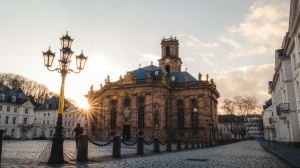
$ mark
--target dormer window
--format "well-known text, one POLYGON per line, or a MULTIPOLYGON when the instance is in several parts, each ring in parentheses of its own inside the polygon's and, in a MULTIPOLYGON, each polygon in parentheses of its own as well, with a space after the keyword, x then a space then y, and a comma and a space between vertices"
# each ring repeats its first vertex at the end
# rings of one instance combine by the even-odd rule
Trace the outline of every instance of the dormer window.
POLYGON ((3 94, 0 95, 0 100, 4 100, 5 95, 3 94))
POLYGON ((50 108, 50 104, 47 104, 46 107, 46 109, 49 109, 50 108))
POLYGON ((158 75, 159 73, 159 71, 155 71, 155 75, 158 75))
POLYGON ((14 95, 12 98, 12 102, 16 102, 16 97, 14 95))
POLYGON ((175 81, 176 79, 175 75, 174 77, 173 75, 171 78, 172 81, 175 81))

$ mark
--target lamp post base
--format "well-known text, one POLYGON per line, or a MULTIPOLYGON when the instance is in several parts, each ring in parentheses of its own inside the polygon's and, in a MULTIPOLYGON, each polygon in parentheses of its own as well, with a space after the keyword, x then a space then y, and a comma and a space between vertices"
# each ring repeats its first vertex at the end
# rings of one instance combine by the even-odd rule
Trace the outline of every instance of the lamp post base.
POLYGON ((59 163, 63 163, 65 162, 64 160, 63 147, 64 137, 62 133, 62 128, 63 130, 62 123, 62 114, 58 114, 57 126, 54 128, 56 128, 55 133, 53 136, 52 140, 52 144, 51 153, 50 157, 48 161, 49 164, 59 163))

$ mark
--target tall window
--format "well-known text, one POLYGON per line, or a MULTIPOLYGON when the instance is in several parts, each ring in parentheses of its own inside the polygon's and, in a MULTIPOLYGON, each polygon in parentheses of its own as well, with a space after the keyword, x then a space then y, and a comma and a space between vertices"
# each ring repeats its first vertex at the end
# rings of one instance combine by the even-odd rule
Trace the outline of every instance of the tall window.
POLYGON ((170 72, 170 66, 168 65, 167 64, 165 69, 169 74, 170 72))
POLYGON ((140 106, 142 107, 139 107, 138 112, 138 129, 144 129, 144 107, 140 106))
POLYGON ((16 124, 16 117, 13 117, 13 124, 16 124))
POLYGON ((184 128, 184 113, 183 109, 178 109, 178 130, 183 130, 184 128))
POLYGON ((191 117, 192 129, 198 129, 198 115, 196 111, 195 113, 193 109, 192 109, 191 110, 191 117))
POLYGON ((10 107, 7 107, 7 111, 10 112, 10 107))
POLYGON ((130 105, 130 99, 128 98, 126 98, 124 103, 125 107, 131 106, 130 105))
POLYGON ((166 56, 170 56, 170 47, 168 45, 166 48, 166 56))
POLYGON ((0 110, 2 111, 2 106, 0 106, 0 110))
POLYGON ((16 130, 12 129, 11 132, 11 136, 14 136, 14 131, 16 130))
POLYGON ((25 109, 25 113, 27 114, 28 113, 28 109, 25 109))
POLYGON ((27 118, 24 118, 24 124, 27 124, 27 118))
POLYGON ((116 109, 114 108, 112 109, 111 110, 111 117, 110 128, 112 129, 116 129, 116 109))
POLYGON ((14 112, 17 112, 17 107, 15 107, 14 110, 14 112))
POLYGON ((6 116, 5 123, 6 124, 8 124, 9 116, 6 116))

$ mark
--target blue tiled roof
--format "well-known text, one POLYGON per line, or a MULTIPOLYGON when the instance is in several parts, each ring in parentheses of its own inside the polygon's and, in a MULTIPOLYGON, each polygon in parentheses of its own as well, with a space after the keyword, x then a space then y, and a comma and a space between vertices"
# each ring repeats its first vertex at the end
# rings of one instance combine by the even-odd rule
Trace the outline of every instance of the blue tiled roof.
MULTIPOLYGON (((52 96, 51 98, 44 102, 45 103, 39 106, 39 107, 35 109, 35 111, 50 110, 57 110, 58 108, 59 101, 59 97, 58 96, 56 97, 57 96, 52 96), (49 104, 49 108, 47 110, 47 104, 49 104)), ((64 110, 70 106, 71 104, 70 102, 65 99, 64 102, 64 110)))
POLYGON ((265 105, 263 105, 263 110, 264 110, 271 106, 272 104, 272 99, 268 99, 270 100, 266 101, 265 105))
POLYGON ((174 73, 169 73, 168 75, 169 79, 169 83, 178 83, 185 82, 185 75, 189 76, 188 77, 188 82, 193 82, 197 81, 192 75, 187 72, 176 72, 174 73), (175 81, 172 81, 172 77, 175 76, 175 81))
POLYGON ((13 104, 17 104, 21 105, 22 104, 29 100, 30 100, 30 98, 26 96, 26 95, 22 93, 18 93, 14 90, 9 88, 10 87, 1 86, 0 84, 0 95, 3 94, 4 96, 4 100, 1 100, 0 98, 0 102, 8 103, 13 104), (12 97, 14 96, 16 97, 16 101, 14 102, 12 102, 12 97))
POLYGON ((282 49, 278 49, 277 51, 276 49, 276 54, 279 56, 283 56, 283 54, 284 50, 282 49))
MULTIPOLYGON (((152 65, 148 65, 150 66, 143 67, 133 71, 132 78, 133 76, 133 79, 136 74, 136 79, 147 79, 147 71, 151 70, 150 71, 151 76, 150 78, 158 79, 162 79, 162 76, 164 72, 162 69, 162 68, 152 65), (155 74, 158 70, 158 74, 157 75, 155 74)), ((166 78, 168 78, 170 83, 178 83, 185 82, 185 77, 186 73, 188 77, 188 82, 192 82, 197 81, 192 75, 187 72, 177 72, 173 73, 168 73, 166 76, 166 78), (174 76, 176 77, 176 80, 174 81, 171 80, 171 77, 174 76)))

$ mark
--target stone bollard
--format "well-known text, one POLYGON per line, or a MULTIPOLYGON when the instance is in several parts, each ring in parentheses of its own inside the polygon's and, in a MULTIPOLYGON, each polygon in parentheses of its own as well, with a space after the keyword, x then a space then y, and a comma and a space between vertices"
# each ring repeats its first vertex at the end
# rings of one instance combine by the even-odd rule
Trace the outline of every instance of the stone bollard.
POLYGON ((81 134, 80 136, 79 134, 78 140, 78 144, 77 157, 77 161, 87 161, 88 159, 88 136, 86 135, 81 134))
POLYGON ((154 139, 153 152, 158 153, 160 152, 159 139, 160 138, 156 138, 154 139))
POLYGON ((144 154, 143 151, 144 153, 143 146, 144 142, 143 141, 143 137, 139 137, 138 139, 137 146, 137 155, 143 155, 144 154))
POLYGON ((112 157, 117 157, 117 158, 121 157, 121 140, 120 136, 116 136, 115 138, 114 136, 113 148, 113 152, 112 157))
POLYGON ((191 140, 191 149, 195 149, 195 145, 194 140, 191 140))
POLYGON ((196 143, 196 148, 200 148, 200 140, 196 140, 198 141, 196 142, 197 144, 196 143))
POLYGON ((184 140, 184 149, 188 149, 189 148, 189 144, 188 140, 184 140))
POLYGON ((181 150, 181 142, 179 138, 177 141, 176 148, 177 150, 181 150))
POLYGON ((204 148, 204 140, 201 140, 201 148, 204 148))
POLYGON ((172 143, 170 139, 167 139, 166 147, 166 151, 171 151, 172 150, 172 146, 171 143, 172 143))

